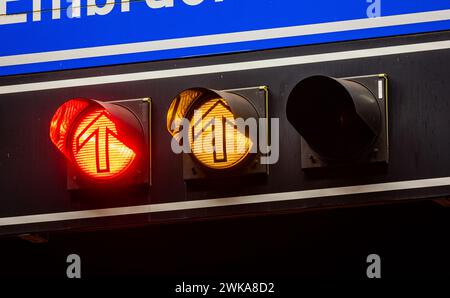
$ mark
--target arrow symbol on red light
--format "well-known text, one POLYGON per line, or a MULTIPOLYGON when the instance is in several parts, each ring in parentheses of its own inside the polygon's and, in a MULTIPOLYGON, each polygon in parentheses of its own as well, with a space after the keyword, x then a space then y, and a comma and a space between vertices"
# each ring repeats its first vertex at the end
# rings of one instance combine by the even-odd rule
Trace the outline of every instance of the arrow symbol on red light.
POLYGON ((88 124, 76 137, 76 153, 78 153, 90 140, 94 139, 95 143, 95 157, 96 161, 97 173, 105 173, 110 172, 109 144, 109 140, 111 136, 119 140, 114 122, 110 118, 107 112, 103 111, 88 124))

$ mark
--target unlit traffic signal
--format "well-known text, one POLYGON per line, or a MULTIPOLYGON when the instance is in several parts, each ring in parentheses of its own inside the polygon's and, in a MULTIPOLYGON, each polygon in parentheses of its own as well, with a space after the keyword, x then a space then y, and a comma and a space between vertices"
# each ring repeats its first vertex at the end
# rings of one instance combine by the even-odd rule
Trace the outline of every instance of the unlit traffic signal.
POLYGON ((324 76, 314 76, 306 78, 298 83, 289 95, 286 110, 287 119, 301 135, 302 139, 301 147, 302 161, 302 169, 332 166, 339 166, 388 161, 387 88, 387 75, 377 75, 340 79, 324 76))

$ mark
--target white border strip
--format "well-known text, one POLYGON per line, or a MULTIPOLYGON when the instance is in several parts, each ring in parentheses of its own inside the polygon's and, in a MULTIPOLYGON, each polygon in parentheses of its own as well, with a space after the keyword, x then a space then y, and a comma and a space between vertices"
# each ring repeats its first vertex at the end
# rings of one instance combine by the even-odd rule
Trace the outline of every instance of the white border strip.
POLYGON ((154 41, 104 46, 37 53, 14 55, 0 57, 0 67, 38 63, 70 60, 75 59, 79 59, 148 52, 214 45, 274 39, 328 33, 403 25, 440 21, 450 20, 450 10, 439 10, 427 12, 406 14, 374 18, 370 18, 306 25, 277 28, 229 33, 154 41))
POLYGON ((0 227, 5 226, 52 222, 106 217, 142 214, 194 209, 233 206, 247 204, 269 203, 274 202, 301 200, 323 197, 351 195, 402 190, 416 189, 443 186, 450 186, 450 177, 437 178, 384 183, 320 189, 290 192, 233 197, 213 199, 190 201, 135 206, 90 210, 56 213, 21 216, 0 218, 0 227))
POLYGON ((431 42, 393 46, 327 53, 281 58, 263 60, 231 63, 192 67, 151 71, 123 74, 91 77, 23 84, 0 86, 0 94, 7 94, 46 90, 107 84, 169 78, 229 72, 261 69, 315 63, 365 58, 420 52, 449 49, 450 47, 450 40, 431 42))

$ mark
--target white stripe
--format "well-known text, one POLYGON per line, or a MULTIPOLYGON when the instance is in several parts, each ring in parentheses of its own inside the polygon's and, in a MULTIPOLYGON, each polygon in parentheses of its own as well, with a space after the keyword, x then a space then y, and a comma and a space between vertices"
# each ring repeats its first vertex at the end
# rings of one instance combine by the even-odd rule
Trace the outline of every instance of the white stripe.
POLYGON ((230 33, 172 39, 115 45, 55 51, 7 56, 0 57, 0 66, 10 66, 46 62, 98 57, 165 50, 214 45, 263 40, 328 33, 402 25, 449 20, 450 18, 450 10, 437 10, 439 11, 424 12, 374 18, 368 18, 353 20, 287 27, 261 30, 256 30, 230 33))
POLYGON ((145 80, 159 79, 227 72, 250 70, 297 65, 363 58, 428 51, 450 49, 450 40, 441 41, 374 48, 319 54, 253 61, 222 64, 173 69, 150 71, 135 73, 112 75, 42 82, 0 86, 0 94, 6 94, 45 90, 76 87, 129 82, 145 80))
POLYGON ((383 81, 384 80, 380 79, 378 81, 378 99, 381 99, 379 100, 383 99, 383 93, 384 95, 383 88, 383 81))
POLYGON ((95 218, 130 215, 153 213, 194 209, 220 207, 240 205, 300 200, 324 197, 350 195, 401 190, 416 189, 432 187, 450 186, 450 177, 404 181, 364 185, 342 187, 321 189, 289 192, 222 198, 157 204, 90 210, 67 212, 21 216, 0 218, 0 226, 6 226, 28 224, 50 222, 73 220, 95 218))

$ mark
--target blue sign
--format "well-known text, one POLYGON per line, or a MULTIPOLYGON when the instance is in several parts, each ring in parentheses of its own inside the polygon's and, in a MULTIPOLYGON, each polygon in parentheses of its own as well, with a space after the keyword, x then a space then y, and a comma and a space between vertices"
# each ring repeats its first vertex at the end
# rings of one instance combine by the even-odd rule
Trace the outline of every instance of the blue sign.
POLYGON ((425 0, 317 0, 313 1, 301 0, 14 0, 0 0, 0 75, 6 75, 146 61, 275 48, 290 46, 407 34, 450 29, 450 0, 425 0))

